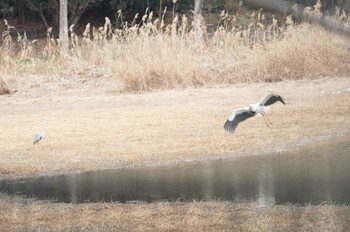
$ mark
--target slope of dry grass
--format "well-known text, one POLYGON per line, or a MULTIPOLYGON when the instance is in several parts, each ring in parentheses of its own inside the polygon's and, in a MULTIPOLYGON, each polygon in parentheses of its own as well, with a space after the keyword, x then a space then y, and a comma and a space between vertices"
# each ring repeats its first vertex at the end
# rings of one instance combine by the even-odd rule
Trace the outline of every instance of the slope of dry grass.
POLYGON ((86 204, 77 205, 50 203, 0 196, 0 222, 2 226, 1 231, 119 231, 239 231, 335 231, 350 231, 350 207, 333 205, 307 206, 294 206, 290 205, 278 206, 265 206, 252 203, 246 203, 236 204, 228 202, 209 202, 172 203, 132 204, 104 203, 86 204))
POLYGON ((277 22, 267 22, 259 13, 247 20, 249 24, 241 27, 238 23, 235 15, 225 14, 214 33, 209 35, 207 47, 198 44, 189 22, 185 16, 180 19, 176 18, 171 25, 163 25, 157 20, 152 19, 152 15, 146 15, 142 26, 135 24, 118 29, 112 27, 108 18, 103 28, 88 28, 79 39, 71 29, 72 49, 70 55, 60 55, 56 40, 48 33, 47 41, 29 41, 22 35, 18 38, 13 38, 5 30, 1 49, 0 68, 2 76, 13 90, 22 92, 41 91, 57 94, 66 89, 82 89, 89 90, 103 87, 114 91, 123 92, 207 86, 235 83, 265 81, 269 82, 310 78, 347 76, 350 71, 350 38, 326 31, 322 27, 306 23, 296 26, 289 20, 279 23, 283 26, 277 26, 277 22))
POLYGON ((331 33, 327 32, 320 28, 312 25, 305 24, 297 28, 292 29, 284 39, 276 43, 268 44, 265 53, 255 60, 257 68, 257 75, 255 80, 278 81, 288 79, 310 79, 322 77, 347 76, 350 67, 349 62, 349 57, 350 47, 345 43, 349 44, 349 40, 335 36, 331 33))

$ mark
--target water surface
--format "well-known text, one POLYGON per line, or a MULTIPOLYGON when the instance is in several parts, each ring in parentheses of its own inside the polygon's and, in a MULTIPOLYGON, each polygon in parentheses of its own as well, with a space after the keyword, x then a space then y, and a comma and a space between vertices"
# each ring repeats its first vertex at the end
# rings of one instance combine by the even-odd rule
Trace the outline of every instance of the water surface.
POLYGON ((192 162, 178 165, 119 170, 111 170, 52 176, 45 176, 37 178, 29 178, 13 180, 4 180, 0 182, 0 191, 10 194, 23 195, 40 199, 77 203, 87 202, 114 201, 124 202, 129 201, 145 201, 149 202, 161 200, 206 200, 211 199, 228 200, 237 202, 248 201, 255 201, 259 203, 272 205, 277 204, 294 203, 305 204, 312 203, 316 204, 323 203, 338 203, 350 205, 350 136, 324 141, 294 149, 289 152, 268 155, 239 157, 219 160, 192 162))

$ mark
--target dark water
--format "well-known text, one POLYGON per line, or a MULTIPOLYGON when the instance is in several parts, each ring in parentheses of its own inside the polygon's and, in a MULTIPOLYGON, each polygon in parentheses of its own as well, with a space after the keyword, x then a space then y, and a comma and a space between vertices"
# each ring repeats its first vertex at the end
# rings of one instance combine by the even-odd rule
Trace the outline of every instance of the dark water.
POLYGON ((80 203, 84 202, 113 201, 145 201, 150 202, 158 200, 196 200, 215 199, 237 201, 256 201, 262 204, 273 204, 296 203, 304 204, 311 203, 338 203, 350 205, 350 136, 335 139, 295 149, 291 152, 260 156, 241 157, 211 161, 192 162, 180 165, 152 168, 143 168, 123 170, 89 172, 78 174, 72 174, 13 180, 4 180, 0 182, 0 191, 10 194, 23 195, 40 199, 47 199, 62 202, 80 203))

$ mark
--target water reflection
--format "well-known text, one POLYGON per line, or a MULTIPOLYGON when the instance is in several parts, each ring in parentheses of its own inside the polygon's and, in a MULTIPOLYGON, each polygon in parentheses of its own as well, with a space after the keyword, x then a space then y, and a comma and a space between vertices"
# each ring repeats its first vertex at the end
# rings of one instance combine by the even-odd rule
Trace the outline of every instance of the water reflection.
POLYGON ((212 161, 194 162, 181 165, 153 168, 146 168, 112 171, 103 171, 25 179, 13 181, 0 181, 1 190, 10 194, 21 194, 42 199, 47 199, 73 203, 107 201, 117 201, 121 202, 139 200, 146 201, 165 200, 218 199, 236 201, 256 201, 261 204, 303 203, 320 203, 325 202, 350 204, 350 135, 335 141, 330 141, 301 148, 285 154, 279 154, 264 156, 242 157, 212 161))

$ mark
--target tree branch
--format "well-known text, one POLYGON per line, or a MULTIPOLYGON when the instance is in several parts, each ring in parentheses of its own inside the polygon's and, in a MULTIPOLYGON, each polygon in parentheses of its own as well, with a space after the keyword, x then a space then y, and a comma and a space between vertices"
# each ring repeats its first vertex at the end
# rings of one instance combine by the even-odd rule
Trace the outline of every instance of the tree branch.
POLYGON ((27 0, 28 6, 29 4, 30 9, 38 12, 47 30, 50 27, 43 13, 43 10, 42 5, 41 3, 39 8, 33 4, 35 3, 32 2, 32 0, 27 0))

